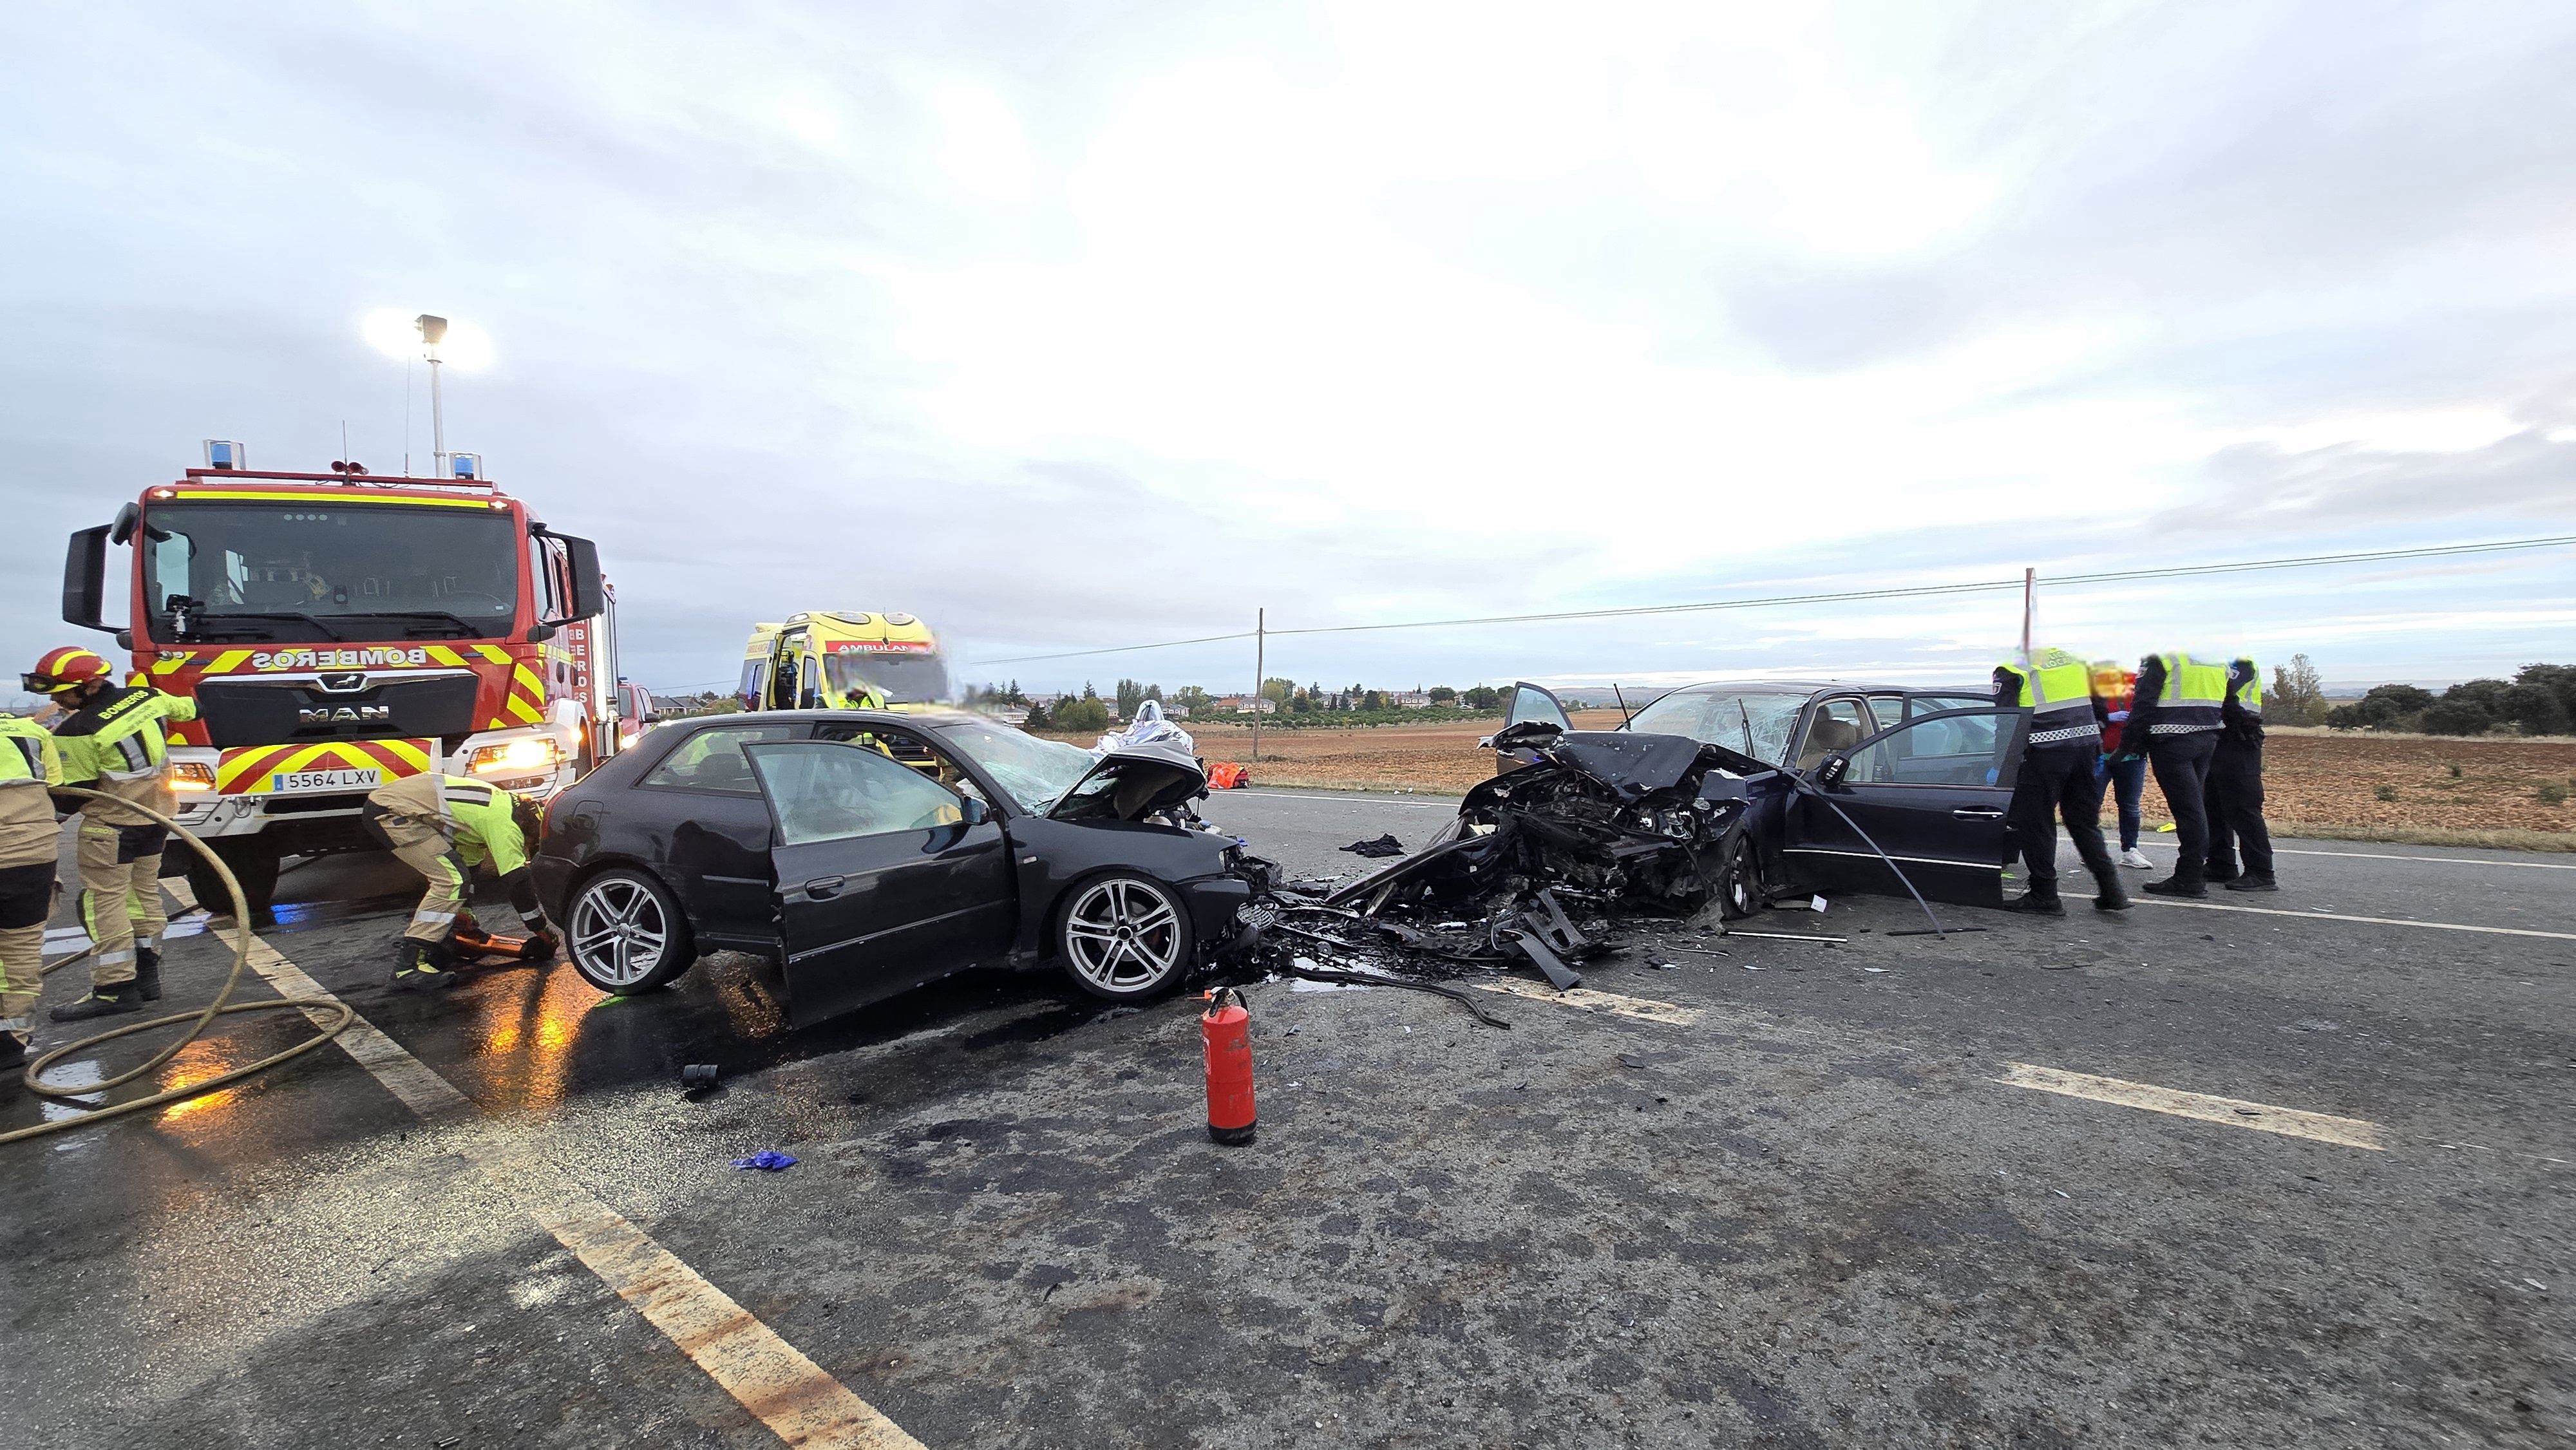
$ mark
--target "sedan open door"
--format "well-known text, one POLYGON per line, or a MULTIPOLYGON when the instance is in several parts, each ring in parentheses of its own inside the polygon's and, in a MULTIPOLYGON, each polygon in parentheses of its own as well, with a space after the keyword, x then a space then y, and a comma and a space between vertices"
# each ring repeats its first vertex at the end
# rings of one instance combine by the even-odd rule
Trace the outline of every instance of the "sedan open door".
POLYGON ((2001 906, 2006 816, 2024 744, 2028 715, 2012 708, 1952 710, 1909 720, 1828 758, 1807 775, 1826 798, 1800 794, 1791 805, 1784 854, 1802 880, 1830 890, 1907 895, 1906 881, 1926 899, 1975 906, 2001 906))
POLYGON ((791 1019, 798 1027, 897 993, 971 965, 1003 958, 1015 934, 1017 900, 1009 846, 983 802, 966 799, 876 749, 838 742, 806 741, 744 746, 778 829, 773 852, 791 1019))

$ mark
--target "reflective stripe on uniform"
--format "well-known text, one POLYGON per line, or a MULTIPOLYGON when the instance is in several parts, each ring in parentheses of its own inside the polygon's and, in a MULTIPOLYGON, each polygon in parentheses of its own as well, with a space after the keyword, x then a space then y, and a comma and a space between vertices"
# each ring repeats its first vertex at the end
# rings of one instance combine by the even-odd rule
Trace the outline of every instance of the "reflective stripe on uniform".
POLYGON ((2227 693, 2227 671, 2224 667, 2204 664, 2181 652, 2161 654, 2165 675, 2157 704, 2157 714, 2148 731, 2152 735, 2175 735, 2213 731, 2221 727, 2221 709, 2227 693))
POLYGON ((2033 711, 2030 744, 2058 743, 2100 735, 2099 726, 2093 712, 2092 671, 2087 663, 2058 649, 2038 651, 2027 664, 2008 662, 2000 667, 2019 680, 2018 705, 2033 711))

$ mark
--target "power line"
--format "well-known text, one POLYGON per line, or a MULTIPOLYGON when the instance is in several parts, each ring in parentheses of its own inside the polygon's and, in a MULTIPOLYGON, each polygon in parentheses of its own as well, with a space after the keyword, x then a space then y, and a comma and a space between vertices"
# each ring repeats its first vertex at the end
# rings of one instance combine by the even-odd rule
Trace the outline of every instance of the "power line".
MULTIPOLYGON (((1076 658, 1100 655, 1154 650, 1200 644, 1248 639, 1255 637, 1253 631, 1241 631, 1233 633, 1149 644, 980 660, 965 662, 978 666, 1076 658)), ((1285 631, 1268 631, 1275 635, 1285 631)))
MULTIPOLYGON (((1945 584, 1772 596, 1717 601, 1523 614, 1267 630, 1273 636, 1298 636, 1647 616, 1793 605, 1955 595, 2023 588, 2023 579, 2015 578, 1945 584)), ((2457 556, 2576 545, 2576 534, 2465 544, 2340 553, 2261 560, 2039 577, 2042 586, 2106 583, 2396 560, 2457 556)), ((1243 632, 1149 644, 971 661, 976 665, 1036 662, 1151 650, 1252 638, 1253 632, 1243 632)))

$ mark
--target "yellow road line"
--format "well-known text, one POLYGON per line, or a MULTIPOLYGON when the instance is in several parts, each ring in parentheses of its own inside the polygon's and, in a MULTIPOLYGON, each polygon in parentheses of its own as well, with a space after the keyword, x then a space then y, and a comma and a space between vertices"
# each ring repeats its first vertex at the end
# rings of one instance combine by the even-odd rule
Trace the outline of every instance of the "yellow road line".
POLYGON ((1690 1026, 1699 1022, 1703 1011, 1666 1002, 1608 993, 1580 987, 1561 992, 1545 984, 1510 978, 1475 983, 1484 989, 1578 1010, 1596 1011, 1675 1026, 1690 1026))
POLYGON ((2251 914, 2263 914, 2305 920, 2322 920, 2559 940, 2576 941, 2576 933, 2561 932, 2366 916, 2230 905, 2138 895, 2132 899, 2141 904, 2251 914))
MULTIPOLYGON (((470 1099, 361 1016, 339 1035, 338 1044, 425 1121, 457 1121, 470 1129, 461 1154, 787 1444, 803 1450, 924 1450, 918 1441, 851 1391, 656 1241, 523 1145, 504 1141, 478 1124, 470 1099)), ((248 963, 285 996, 337 999, 264 940, 254 938, 248 963)), ((183 882, 162 883, 184 911, 196 904, 183 882)))
POLYGON ((2013 1062, 1998 1083, 2204 1121, 2377 1151, 2385 1151, 2385 1132, 2377 1123, 2013 1062))

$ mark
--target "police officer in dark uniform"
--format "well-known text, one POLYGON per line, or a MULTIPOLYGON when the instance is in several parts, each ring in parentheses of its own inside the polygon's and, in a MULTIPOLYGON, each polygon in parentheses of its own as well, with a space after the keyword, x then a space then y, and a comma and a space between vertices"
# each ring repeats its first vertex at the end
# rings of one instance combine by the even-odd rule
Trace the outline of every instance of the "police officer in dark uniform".
POLYGON ((2178 651, 2147 656, 2141 661, 2130 718, 2122 732, 2121 757, 2146 757, 2175 821, 2179 851, 2173 875, 2146 883, 2143 890, 2160 896, 2205 897, 2205 875, 2210 843, 2207 784, 2227 690, 2227 670, 2178 651))
POLYGON ((2056 823, 2060 817, 2097 886, 2096 910, 2120 911, 2131 905, 2098 826, 2102 786, 2095 772, 2106 705, 2093 693, 2089 663, 2064 651, 2046 648, 2024 662, 2007 662, 1994 670, 1996 704, 2032 710, 2032 718, 2008 814, 2008 839, 2019 849, 2028 873, 2028 890, 2007 908, 2049 916, 2066 914, 2058 893, 2056 823))
POLYGON ((2239 658, 2230 664, 2219 732, 2206 779, 2205 804, 2210 827, 2205 878, 2239 892, 2277 892, 2272 848, 2263 816, 2262 752, 2264 739, 2260 670, 2251 658, 2239 658), (2237 861, 2240 847, 2243 859, 2241 872, 2237 861))

